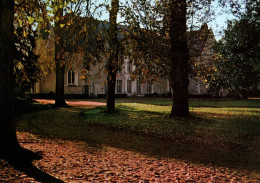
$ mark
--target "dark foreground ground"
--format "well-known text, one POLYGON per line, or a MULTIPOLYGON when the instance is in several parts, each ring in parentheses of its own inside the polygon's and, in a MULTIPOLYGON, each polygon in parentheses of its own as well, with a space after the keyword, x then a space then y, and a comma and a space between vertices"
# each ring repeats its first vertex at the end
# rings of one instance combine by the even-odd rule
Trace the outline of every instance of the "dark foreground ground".
MULTIPOLYGON (((175 158, 162 155, 164 153, 149 153, 149 145, 145 147, 147 153, 144 151, 112 145, 108 143, 103 144, 93 140, 84 141, 80 140, 60 139, 52 135, 52 129, 48 129, 50 136, 41 136, 29 131, 25 131, 18 127, 18 137, 22 146, 32 151, 42 154, 43 159, 34 161, 32 166, 24 167, 19 170, 14 168, 4 160, 0 158, 0 182, 73 182, 169 182, 260 182, 260 173, 247 169, 225 166, 219 164, 203 163, 195 162, 187 158, 175 158)), ((28 113, 23 115, 18 121, 26 121, 33 126, 47 121, 53 121, 53 123, 62 125, 79 121, 81 112, 99 105, 105 105, 100 101, 82 102, 72 101, 68 104, 75 106, 71 108, 45 110, 34 113, 28 113)), ((113 144, 119 144, 124 139, 111 139, 108 140, 113 144)), ((208 154, 202 152, 201 156, 205 156, 208 154)), ((182 149, 182 147, 173 147, 176 149, 182 149)), ((78 135, 75 130, 73 136, 78 135)), ((183 154, 188 154, 191 152, 183 152, 183 154)), ((186 149, 193 151, 191 147, 186 149)), ((45 103, 51 101, 41 101, 45 103)), ((91 133, 89 130, 85 133, 91 133)), ((72 131, 75 129, 71 126, 72 131)), ((151 144, 150 148, 153 148, 151 144)))

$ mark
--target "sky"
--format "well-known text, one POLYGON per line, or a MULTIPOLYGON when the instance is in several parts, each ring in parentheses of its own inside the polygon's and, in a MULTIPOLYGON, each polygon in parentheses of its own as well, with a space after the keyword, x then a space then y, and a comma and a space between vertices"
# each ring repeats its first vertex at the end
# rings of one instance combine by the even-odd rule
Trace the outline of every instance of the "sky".
MULTIPOLYGON (((220 40, 224 35, 224 31, 227 27, 227 21, 230 20, 237 18, 231 13, 226 12, 231 8, 229 6, 219 7, 217 5, 217 0, 213 0, 212 7, 210 8, 214 9, 215 16, 214 17, 211 21, 207 23, 209 27, 213 30, 216 40, 220 40)), ((108 16, 109 16, 108 12, 105 10, 104 9, 103 14, 99 19, 104 20, 108 20, 108 16), (107 13, 104 12, 106 11, 107 13)), ((105 0, 97 0, 96 3, 101 3, 106 1, 107 3, 111 1, 105 0)), ((118 22, 121 22, 122 20, 119 15, 118 22)), ((123 3, 126 1, 124 0, 120 0, 121 3, 123 3)), ((203 22, 199 23, 202 24, 202 23, 203 22)))
MULTIPOLYGON (((216 40, 220 40, 224 35, 224 31, 227 27, 227 21, 229 20, 233 20, 237 18, 231 13, 225 12, 231 9, 230 8, 229 6, 222 7, 218 7, 216 1, 216 0, 212 4, 214 10, 215 8, 215 17, 212 21, 208 23, 209 27, 211 27, 214 33, 216 40)), ((242 8, 241 10, 243 11, 242 8)))

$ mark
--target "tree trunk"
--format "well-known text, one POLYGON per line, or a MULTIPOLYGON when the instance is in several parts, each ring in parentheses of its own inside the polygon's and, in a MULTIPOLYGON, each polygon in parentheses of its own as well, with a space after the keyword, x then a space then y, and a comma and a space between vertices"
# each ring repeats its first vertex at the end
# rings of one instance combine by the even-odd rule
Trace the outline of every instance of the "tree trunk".
POLYGON ((1 76, 0 83, 0 122, 0 154, 5 156, 10 155, 11 156, 18 152, 19 149, 21 149, 16 136, 16 132, 14 116, 14 85, 15 81, 14 76, 14 31, 13 23, 14 17, 14 1, 10 0, 1 0, 0 11, 1 15, 0 26, 0 50, 1 54, 0 61, 0 78, 1 76))
POLYGON ((15 116, 14 110, 15 106, 14 102, 15 96, 14 91, 15 87, 14 64, 15 45, 14 44, 14 28, 13 24, 14 18, 14 0, 1 0, 0 5, 0 78, 0 116, 0 157, 5 159, 11 163, 24 163, 28 161, 32 161, 34 159, 40 159, 41 157, 34 153, 21 147, 17 139, 16 132, 15 116))
POLYGON ((65 67, 64 54, 64 50, 63 46, 64 46, 63 42, 64 42, 62 34, 62 31, 60 26, 61 22, 61 18, 63 15, 63 10, 64 9, 60 8, 56 11, 55 17, 58 17, 58 21, 56 18, 55 25, 55 56, 56 76, 56 85, 55 102, 55 106, 58 107, 66 107, 67 105, 65 101, 64 94, 64 81, 65 67))
POLYGON ((188 77, 188 69, 189 51, 187 43, 186 12, 187 5, 186 4, 186 0, 171 0, 171 10, 170 31, 171 53, 171 71, 170 80, 171 86, 173 90, 173 98, 172 96, 173 103, 172 107, 171 116, 181 117, 182 116, 189 116, 188 93, 188 86, 189 82, 188 77))
POLYGON ((112 0, 110 14, 109 31, 109 35, 110 41, 109 39, 110 51, 110 58, 109 58, 107 67, 108 73, 107 81, 108 85, 107 102, 107 112, 110 113, 115 113, 115 93, 116 79, 116 75, 118 63, 118 59, 119 51, 118 46, 119 48, 119 43, 117 37, 118 30, 117 27, 117 17, 119 6, 119 0, 112 0))
MULTIPOLYGON (((62 61, 58 59, 57 60, 55 56, 56 62, 56 85, 55 102, 55 106, 58 107, 66 107, 67 105, 65 101, 64 94, 64 79, 65 67, 63 63, 60 62, 62 61)), ((56 46, 55 47, 56 49, 56 46)))

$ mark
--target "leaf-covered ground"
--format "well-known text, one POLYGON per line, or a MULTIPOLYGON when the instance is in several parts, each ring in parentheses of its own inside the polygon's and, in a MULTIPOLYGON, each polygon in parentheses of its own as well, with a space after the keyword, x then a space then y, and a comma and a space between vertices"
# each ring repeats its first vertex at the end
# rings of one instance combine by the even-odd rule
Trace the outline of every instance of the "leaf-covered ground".
MULTIPOLYGON (((102 146, 98 147, 92 147, 87 144, 82 142, 64 141, 41 139, 33 135, 26 133, 19 133, 18 136, 22 145, 27 148, 35 152, 41 152, 44 158, 33 162, 33 165, 42 171, 65 182, 259 182, 260 180, 248 172, 244 171, 237 171, 233 169, 201 165, 202 164, 191 164, 183 161, 171 159, 160 159, 120 149, 102 146)), ((11 167, 8 163, 3 160, 0 160, 0 178, 1 182, 36 182, 33 178, 11 167)))
MULTIPOLYGON (((27 121, 30 127, 39 128, 36 130, 48 130, 44 138, 22 130, 18 131, 18 137, 20 142, 23 147, 32 151, 42 154, 43 159, 33 161, 33 167, 24 168, 25 173, 14 168, 4 160, 0 159, 0 182, 20 182, 53 182, 53 180, 60 182, 153 182, 260 182, 260 174, 248 170, 234 169, 207 164, 207 165, 191 162, 186 160, 161 157, 156 157, 137 151, 131 151, 126 148, 118 148, 107 145, 87 142, 83 140, 59 140, 58 136, 53 135, 48 138, 48 133, 52 134, 53 129, 49 129, 40 128, 36 124, 45 123, 49 120, 55 125, 61 125, 55 130, 60 129, 60 133, 66 133, 60 126, 70 124, 72 125, 78 122, 79 113, 87 109, 80 106, 86 106, 82 103, 75 103, 76 108, 50 110, 26 115, 23 119, 27 121)), ((91 105, 103 105, 102 103, 98 104, 94 102, 93 104, 87 103, 87 108, 91 108, 91 105)), ((75 127, 71 126, 67 132, 71 130, 75 132, 75 127)), ((208 155, 206 152, 200 156, 208 155)))

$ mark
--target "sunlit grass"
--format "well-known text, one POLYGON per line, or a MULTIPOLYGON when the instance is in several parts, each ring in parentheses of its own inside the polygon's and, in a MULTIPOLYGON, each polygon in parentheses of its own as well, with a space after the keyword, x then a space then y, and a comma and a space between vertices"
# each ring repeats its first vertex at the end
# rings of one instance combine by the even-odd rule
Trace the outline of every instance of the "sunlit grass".
POLYGON ((247 149, 260 151, 260 108, 255 107, 260 100, 253 101, 253 105, 249 103, 252 100, 235 102, 233 101, 225 101, 225 106, 221 107, 217 101, 212 101, 218 103, 215 104, 210 101, 204 101, 207 106, 198 106, 194 105, 190 107, 191 116, 187 118, 170 118, 171 105, 161 105, 158 101, 149 101, 145 100, 141 103, 133 103, 132 101, 124 103, 119 103, 116 105, 117 113, 110 115, 105 112, 105 107, 90 108, 85 110, 79 117, 79 113, 84 109, 71 108, 63 109, 52 109, 38 112, 42 117, 37 119, 38 111, 30 115, 21 117, 17 127, 18 131, 28 131, 34 134, 41 135, 47 137, 54 137, 62 139, 81 140, 87 139, 89 127, 99 126, 118 131, 133 134, 139 134, 159 137, 170 140, 176 140, 176 139, 190 143, 196 141, 196 143, 209 144, 217 147, 221 146, 231 148, 235 145, 237 149, 246 145, 247 149), (237 107, 229 107, 234 105, 237 107))
POLYGON ((170 118, 171 105, 162 105, 157 101, 155 105, 150 100, 150 104, 146 104, 147 100, 140 103, 125 100, 125 103, 121 102, 116 105, 117 113, 109 115, 105 112, 105 107, 100 107, 90 106, 82 108, 76 107, 54 109, 50 107, 41 107, 45 110, 35 110, 31 113, 26 113, 20 116, 17 120, 17 126, 18 136, 24 133, 31 135, 33 140, 35 137, 46 138, 56 140, 60 143, 66 143, 67 141, 80 142, 93 152, 108 147, 114 147, 134 151, 159 157, 165 157, 180 158, 186 161, 188 160, 201 163, 210 163, 217 166, 238 166, 242 168, 248 167, 252 170, 259 170, 260 136, 260 108, 244 106, 240 102, 239 107, 230 107, 233 101, 226 102, 226 106, 221 107, 217 107, 211 103, 206 104, 209 106, 190 106, 191 116, 187 118, 170 118))
POLYGON ((207 114, 210 116, 211 115, 218 115, 218 117, 224 117, 228 116, 232 117, 237 116, 259 116, 260 114, 260 108, 248 108, 228 107, 219 108, 205 107, 192 107, 191 110, 192 111, 196 113, 207 114))
POLYGON ((254 143, 258 140, 260 140, 260 109, 256 108, 222 107, 224 108, 208 107, 191 107, 191 117, 187 118, 173 118, 169 117, 171 108, 171 106, 145 104, 137 103, 121 103, 116 106, 118 111, 116 114, 110 115, 106 114, 104 106, 84 112, 84 122, 89 124, 106 126, 110 128, 144 134, 152 135, 162 137, 168 139, 180 138, 187 139, 198 138, 206 141, 210 141, 210 143, 239 144, 248 145, 248 139, 251 139, 254 143))
MULTIPOLYGON (((216 100, 218 99, 213 100, 201 99, 202 100, 196 99, 189 99, 189 106, 194 107, 216 107, 220 108, 225 107, 223 108, 234 107, 255 108, 260 108, 260 99, 239 100, 226 100, 222 99, 216 100)), ((136 103, 140 103, 156 105, 165 106, 171 106, 172 104, 172 102, 170 98, 166 98, 164 99, 158 99, 152 100, 154 99, 148 100, 139 100, 133 101, 136 103)))

